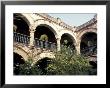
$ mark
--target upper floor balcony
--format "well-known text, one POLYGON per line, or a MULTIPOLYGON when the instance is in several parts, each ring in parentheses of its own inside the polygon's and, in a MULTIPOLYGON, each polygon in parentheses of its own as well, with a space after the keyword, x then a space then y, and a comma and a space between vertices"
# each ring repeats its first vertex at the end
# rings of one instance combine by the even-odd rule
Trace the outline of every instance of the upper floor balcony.
MULTIPOLYGON (((48 41, 44 41, 37 38, 34 38, 34 42, 33 40, 34 44, 34 47, 37 48, 41 48, 48 49, 54 51, 52 50, 56 50, 57 46, 56 44, 48 41)), ((30 36, 25 35, 20 33, 14 32, 14 36, 13 34, 14 38, 14 42, 21 43, 27 46, 29 46, 30 42, 30 36)))

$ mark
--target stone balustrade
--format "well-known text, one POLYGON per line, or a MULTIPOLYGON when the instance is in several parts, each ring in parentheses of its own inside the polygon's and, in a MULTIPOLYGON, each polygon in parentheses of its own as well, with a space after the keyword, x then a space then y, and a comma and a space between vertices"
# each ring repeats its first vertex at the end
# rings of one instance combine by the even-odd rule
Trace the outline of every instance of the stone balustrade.
POLYGON ((96 16, 95 14, 94 18, 93 18, 87 22, 77 27, 76 31, 80 31, 79 30, 88 26, 95 23, 97 20, 96 16))
POLYGON ((67 29, 72 30, 74 27, 71 26, 65 23, 65 22, 61 21, 61 19, 58 18, 55 18, 47 14, 44 13, 41 13, 39 14, 39 13, 35 13, 37 15, 41 16, 41 17, 43 17, 49 20, 51 20, 53 22, 60 25, 58 25, 68 29, 67 29), (60 20, 60 21, 59 21, 60 20))

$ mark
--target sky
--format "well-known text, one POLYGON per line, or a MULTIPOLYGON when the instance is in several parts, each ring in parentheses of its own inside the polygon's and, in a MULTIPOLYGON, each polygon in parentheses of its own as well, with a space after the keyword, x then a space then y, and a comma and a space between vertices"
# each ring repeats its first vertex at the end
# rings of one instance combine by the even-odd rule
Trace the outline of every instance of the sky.
POLYGON ((83 13, 85 14, 81 13, 78 14, 74 13, 76 14, 72 13, 74 14, 70 13, 71 14, 67 13, 66 14, 62 13, 57 13, 59 14, 55 13, 52 13, 48 15, 52 16, 56 18, 59 18, 65 22, 66 23, 70 25, 71 26, 79 26, 83 24, 84 23, 85 23, 93 18, 95 14, 93 13, 87 13, 89 14, 83 13))

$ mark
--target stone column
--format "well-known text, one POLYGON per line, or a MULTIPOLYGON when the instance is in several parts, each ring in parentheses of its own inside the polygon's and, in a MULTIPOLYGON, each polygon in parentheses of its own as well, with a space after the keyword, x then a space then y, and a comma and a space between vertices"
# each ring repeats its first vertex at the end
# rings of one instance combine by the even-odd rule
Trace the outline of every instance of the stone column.
POLYGON ((58 38, 57 39, 57 51, 60 51, 60 40, 62 39, 58 38))
POLYGON ((32 26, 31 25, 29 30, 30 32, 30 44, 28 45, 33 46, 34 46, 34 38, 35 28, 32 26))
POLYGON ((76 50, 76 54, 79 55, 80 53, 80 42, 78 41, 75 45, 76 50))

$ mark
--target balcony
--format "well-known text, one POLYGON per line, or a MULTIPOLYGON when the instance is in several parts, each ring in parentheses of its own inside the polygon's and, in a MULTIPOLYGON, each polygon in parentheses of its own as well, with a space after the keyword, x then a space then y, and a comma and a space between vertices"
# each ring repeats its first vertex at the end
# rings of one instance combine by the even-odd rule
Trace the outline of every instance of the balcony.
MULTIPOLYGON (((35 38, 33 42, 34 42, 34 47, 44 49, 48 49, 53 51, 56 50, 57 46, 56 43, 54 43, 47 41, 43 41, 37 38, 35 38)), ((14 38, 14 42, 21 43, 25 45, 29 45, 30 43, 30 36, 25 35, 20 33, 14 32, 14 36, 13 34, 14 38)))

